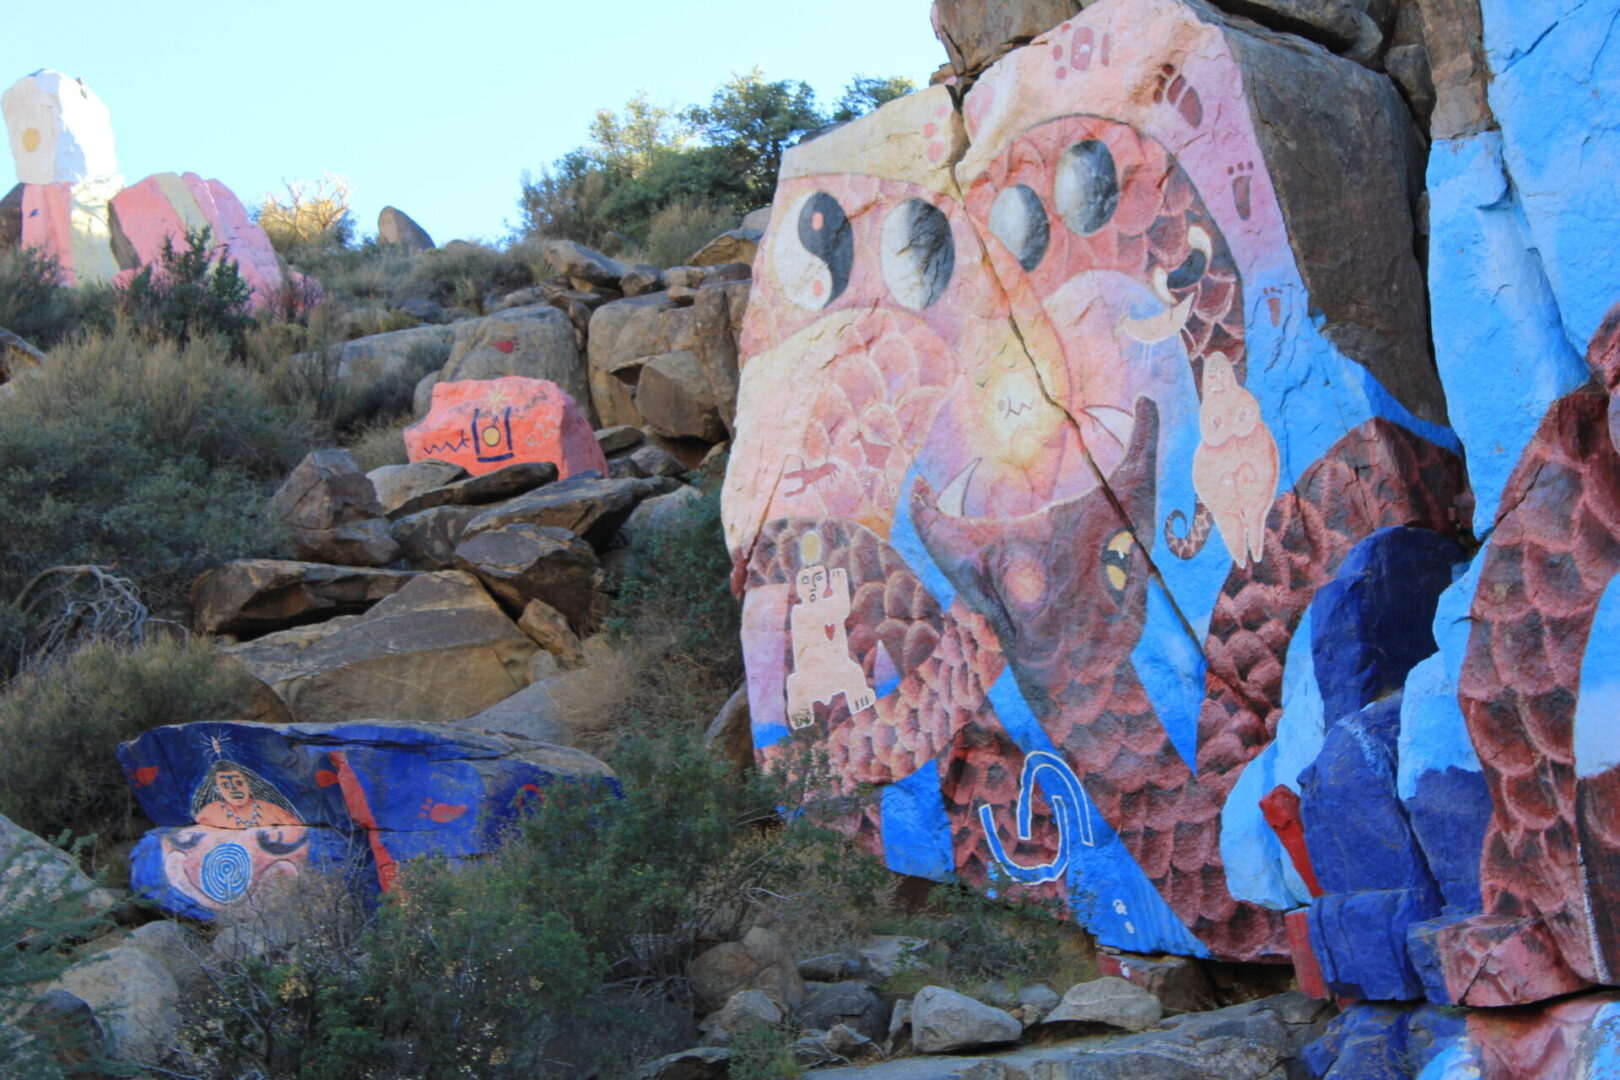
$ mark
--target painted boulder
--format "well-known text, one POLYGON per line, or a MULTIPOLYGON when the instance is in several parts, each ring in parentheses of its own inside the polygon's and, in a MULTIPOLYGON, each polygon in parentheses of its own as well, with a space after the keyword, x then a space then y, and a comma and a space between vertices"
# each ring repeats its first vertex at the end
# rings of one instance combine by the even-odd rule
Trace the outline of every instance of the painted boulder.
POLYGON ((431 407, 426 417, 402 433, 411 462, 433 458, 461 466, 476 477, 524 461, 555 463, 562 479, 588 470, 607 475, 607 462, 591 428, 568 393, 550 380, 508 376, 490 380, 468 379, 437 383, 433 388, 431 407))
POLYGON ((842 791, 873 785, 848 827, 897 871, 983 883, 1011 895, 1060 896, 1104 944, 1133 951, 1279 961, 1290 956, 1283 912, 1301 901, 1235 896, 1221 846, 1221 818, 1243 769, 1275 738, 1297 631, 1312 598, 1362 537, 1398 524, 1450 535, 1467 526, 1466 483, 1426 355, 1421 280, 1411 253, 1407 142, 1390 85, 1348 62, 1239 30, 1202 4, 1103 0, 988 68, 956 112, 943 86, 911 95, 787 153, 744 324, 737 432, 725 486, 725 524, 740 590, 756 751, 771 760, 791 736, 824 746, 842 791))
POLYGON ((255 903, 274 904, 279 890, 312 873, 345 873, 372 891, 391 888, 402 862, 431 855, 462 859, 490 852, 500 843, 502 830, 558 782, 594 782, 616 791, 616 783, 607 767, 585 753, 512 737, 378 721, 330 725, 192 724, 156 728, 119 747, 118 755, 143 812, 157 824, 132 852, 132 887, 172 913, 206 919, 255 903))
POLYGON ((110 201, 112 244, 122 270, 119 280, 126 283, 140 267, 159 264, 165 240, 183 248, 187 232, 207 227, 219 257, 233 259, 251 290, 255 307, 269 305, 285 284, 283 272, 266 232, 250 219, 240 200, 220 180, 205 180, 193 172, 181 175, 160 172, 119 191, 110 201))
POLYGON ((74 184, 115 175, 118 170, 110 115, 103 101, 81 81, 44 68, 18 80, 0 96, 0 110, 4 116, 19 182, 28 185, 74 184))

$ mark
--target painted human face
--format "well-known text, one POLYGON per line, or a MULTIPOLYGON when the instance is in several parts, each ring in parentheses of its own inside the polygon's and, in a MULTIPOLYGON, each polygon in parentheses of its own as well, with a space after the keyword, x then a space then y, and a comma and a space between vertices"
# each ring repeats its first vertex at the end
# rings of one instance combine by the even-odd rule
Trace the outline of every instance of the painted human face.
POLYGON ((234 770, 222 770, 215 776, 215 786, 223 801, 240 808, 250 800, 247 778, 241 772, 234 770))
POLYGON ((299 876, 308 863, 310 831, 302 827, 263 827, 244 830, 215 828, 204 826, 186 826, 170 830, 162 839, 165 872, 170 885, 214 911, 237 904, 273 881, 289 881, 299 876))

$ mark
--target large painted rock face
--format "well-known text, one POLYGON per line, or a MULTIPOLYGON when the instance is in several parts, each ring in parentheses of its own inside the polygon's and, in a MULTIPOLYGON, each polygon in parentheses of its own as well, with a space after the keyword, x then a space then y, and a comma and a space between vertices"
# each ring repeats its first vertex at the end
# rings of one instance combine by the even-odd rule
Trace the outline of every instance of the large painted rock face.
POLYGON ((117 165, 110 116, 105 104, 83 82, 43 69, 16 81, 0 99, 19 182, 31 185, 73 184, 117 174, 117 165))
POLYGON ((557 465, 561 479, 590 469, 606 476, 607 463, 590 427, 567 392, 552 381, 508 375, 494 380, 467 379, 438 383, 432 389, 432 405, 426 417, 403 433, 411 462, 434 458, 460 466, 476 476, 522 462, 549 462, 557 465))
POLYGON ((194 173, 158 173, 120 191, 110 201, 113 249, 125 271, 121 280, 127 280, 138 267, 159 263, 165 239, 183 248, 187 231, 207 227, 221 256, 235 261, 244 280, 251 286, 254 306, 266 306, 284 284, 284 276, 268 236, 249 216, 239 199, 220 180, 205 180, 194 173))
POLYGON ((189 724, 154 729, 118 749, 142 811, 157 824, 132 853, 132 886, 172 913, 206 919, 257 903, 274 904, 279 889, 310 873, 348 872, 374 889, 391 887, 400 862, 427 855, 467 858, 491 851, 527 801, 543 799, 546 787, 562 781, 616 784, 606 767, 586 754, 511 737, 371 721, 336 725, 189 724))
POLYGON ((1437 385, 1401 328, 1424 325, 1403 194, 1407 167, 1385 85, 1349 63, 1236 32, 1199 4, 1104 0, 988 69, 956 112, 945 87, 914 94, 787 154, 744 325, 737 437, 726 483, 725 521, 740 587, 756 748, 770 760, 793 731, 826 747, 840 785, 877 785, 850 828, 896 870, 936 877, 954 873, 1017 894, 1060 895, 1105 945, 1250 960, 1285 958, 1284 898, 1264 903, 1235 897, 1223 860, 1270 857, 1220 843, 1229 792, 1276 733, 1292 639, 1313 594, 1362 536, 1398 524, 1451 533, 1466 523, 1464 484, 1450 431, 1418 418, 1443 416, 1437 385), (1292 80, 1334 117, 1339 144, 1268 144, 1251 112, 1292 80), (1387 230, 1327 230, 1313 186, 1352 159, 1363 182, 1333 213, 1395 220, 1387 230), (1376 285, 1351 279, 1374 264, 1386 268, 1376 285))

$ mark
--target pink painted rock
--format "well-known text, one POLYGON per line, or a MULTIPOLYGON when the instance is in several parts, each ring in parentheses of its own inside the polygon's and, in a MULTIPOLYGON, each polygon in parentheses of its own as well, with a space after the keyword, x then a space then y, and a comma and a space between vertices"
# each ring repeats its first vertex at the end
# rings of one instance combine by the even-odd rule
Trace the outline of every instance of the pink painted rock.
POLYGON ((428 416, 403 432, 411 462, 434 458, 464 467, 472 475, 482 475, 523 461, 555 463, 561 479, 589 469, 607 475, 607 463, 589 423, 582 417, 574 400, 552 381, 510 376, 491 380, 460 380, 435 384, 428 416))
POLYGON ((123 190, 111 199, 112 246, 124 270, 119 283, 126 283, 140 266, 159 262, 165 238, 182 245, 187 231, 207 225, 221 254, 235 261, 244 279, 252 288, 254 306, 264 307, 284 284, 284 276, 266 233, 250 220, 241 202, 220 180, 204 180, 196 174, 157 173, 123 190))
POLYGON ((115 178, 77 183, 21 184, 20 244, 46 252, 59 262, 67 285, 111 280, 119 269, 111 244, 108 201, 120 182, 115 178))

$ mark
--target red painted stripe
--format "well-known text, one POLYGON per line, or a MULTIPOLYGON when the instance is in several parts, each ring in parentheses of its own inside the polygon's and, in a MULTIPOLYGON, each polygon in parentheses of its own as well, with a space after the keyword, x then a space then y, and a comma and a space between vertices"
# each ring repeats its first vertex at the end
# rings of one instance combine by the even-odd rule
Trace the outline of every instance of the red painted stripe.
POLYGON ((334 751, 329 754, 337 772, 337 780, 347 809, 354 821, 365 829, 376 866, 379 885, 385 893, 397 885, 398 869, 396 861, 381 842, 380 833, 359 779, 348 764, 344 752, 334 751))

